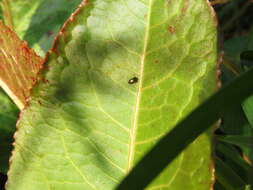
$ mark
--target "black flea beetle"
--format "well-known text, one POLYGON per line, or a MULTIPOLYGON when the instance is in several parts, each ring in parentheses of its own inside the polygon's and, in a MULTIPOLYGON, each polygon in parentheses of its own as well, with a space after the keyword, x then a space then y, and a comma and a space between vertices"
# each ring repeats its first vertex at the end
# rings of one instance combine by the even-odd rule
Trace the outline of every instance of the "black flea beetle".
POLYGON ((128 82, 128 84, 133 84, 138 82, 138 78, 136 77, 131 78, 128 82))

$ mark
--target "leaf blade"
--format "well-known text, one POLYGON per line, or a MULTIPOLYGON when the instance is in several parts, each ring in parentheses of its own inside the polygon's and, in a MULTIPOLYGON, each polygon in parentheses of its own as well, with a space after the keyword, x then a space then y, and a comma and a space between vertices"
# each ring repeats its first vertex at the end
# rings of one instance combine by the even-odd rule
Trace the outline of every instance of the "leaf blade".
MULTIPOLYGON (((172 7, 176 12, 176 16, 170 21, 175 25, 176 30, 170 25, 168 30, 169 18, 167 14, 171 12, 168 5, 164 6, 164 1, 116 1, 106 2, 93 0, 83 9, 79 9, 69 20, 58 36, 53 50, 47 60, 47 68, 41 74, 48 82, 40 81, 33 91, 30 105, 23 113, 19 125, 21 126, 16 139, 16 146, 13 156, 14 161, 9 174, 9 189, 27 189, 27 184, 31 184, 28 189, 39 189, 47 183, 48 188, 63 189, 64 178, 53 175, 54 171, 59 172, 59 168, 51 169, 53 162, 59 167, 63 162, 65 166, 61 171, 70 179, 68 188, 77 189, 113 189, 127 172, 158 139, 187 113, 213 92, 216 87, 215 75, 216 71, 216 26, 210 13, 210 8, 205 1, 191 2, 188 7, 182 2, 173 1, 172 7), (148 130, 143 129, 139 130, 145 119, 149 120, 153 117, 157 117, 156 112, 145 113, 145 108, 152 108, 155 103, 160 107, 166 99, 160 97, 167 93, 168 88, 179 93, 169 93, 168 104, 175 103, 174 107, 166 106, 161 110, 163 117, 156 125, 158 130, 154 133, 151 121, 148 130), (200 28, 186 11, 199 14, 200 21, 209 27, 200 28), (136 147, 135 132, 138 142, 154 137, 148 145, 136 147), (163 21, 164 17, 167 21, 162 24, 161 31, 155 25, 156 21, 163 21), (157 10, 164 10, 164 14, 156 20, 157 10), (143 97, 138 99, 138 92, 140 88, 147 88, 139 94, 143 97), (202 43, 204 38, 211 42, 211 46, 202 43), (159 94, 159 98, 152 102, 149 97, 155 96, 159 94), (164 47, 160 48, 162 42, 157 43, 160 38, 164 39, 164 47), (19 170, 27 171, 23 176, 18 175, 19 170), (200 29, 199 36, 190 37, 200 29), (52 158, 58 150, 61 156, 52 158), (199 48, 204 55, 198 57, 199 48), (145 14, 151 10, 148 20, 145 14), (29 118, 30 113, 34 115, 36 119, 29 118), (149 20, 154 26, 153 31, 149 24, 149 20), (188 42, 194 44, 185 48, 188 42), (187 50, 196 56, 189 56, 187 50), (175 45, 169 46, 177 38, 175 45), (184 72, 191 68, 193 72, 184 72), (171 70, 175 76, 170 77, 171 70), (171 109, 175 116, 169 114, 171 109), (158 124, 164 120, 162 127, 158 124), (146 135, 140 136, 142 130, 146 135), (38 181, 37 178, 42 178, 43 182, 38 181), (151 37, 157 32, 155 39, 151 37), (144 63, 146 68, 140 69, 144 63), (49 139, 53 139, 51 143, 47 143, 49 139), (188 38, 183 37, 189 32, 188 38), (187 20, 191 23, 185 26, 187 20), (204 86, 208 88, 201 92, 204 86), (134 31, 129 33, 129 28, 134 31), (160 90, 164 93, 156 93, 160 90), (89 160, 89 154, 93 159, 89 160), (33 185, 29 182, 33 179, 33 185), (198 12, 203 9, 207 11, 198 12), (168 55, 170 48, 172 52, 168 55)), ((212 183, 213 169, 209 170, 209 165, 212 161, 211 156, 210 139, 206 134, 199 139, 197 147, 205 145, 205 156, 196 147, 191 147, 186 154, 185 158, 179 157, 176 163, 149 188, 169 188, 166 183, 177 180, 170 188, 180 189, 181 185, 179 181, 183 179, 189 179, 187 185, 188 189, 194 189, 196 184, 201 189, 209 188, 212 183), (179 177, 174 175, 171 171, 176 168, 181 168, 181 161, 187 168, 186 172, 180 172, 179 177), (199 176, 197 172, 190 176, 190 170, 197 171, 203 169, 205 175, 199 176), (202 156, 203 164, 199 164, 198 155, 202 156), (187 160, 193 151, 195 158, 187 160)))

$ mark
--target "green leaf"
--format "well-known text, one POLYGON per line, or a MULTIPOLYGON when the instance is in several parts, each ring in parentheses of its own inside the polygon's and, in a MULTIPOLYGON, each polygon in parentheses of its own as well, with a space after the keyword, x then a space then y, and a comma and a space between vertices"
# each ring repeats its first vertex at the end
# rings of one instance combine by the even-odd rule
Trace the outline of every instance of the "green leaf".
POLYGON ((239 189, 242 190, 252 190, 253 188, 253 186, 251 185, 247 185, 244 187, 239 189))
MULTIPOLYGON (((253 96, 250 96, 242 103, 242 107, 245 114, 249 123, 249 126, 252 128, 247 128, 249 129, 245 130, 244 135, 251 136, 251 141, 253 141, 253 113, 252 115, 253 109, 253 96)), ((241 63, 245 68, 246 69, 251 68, 253 65, 253 51, 245 51, 240 55, 241 63)), ((253 143, 249 146, 243 146, 242 148, 244 152, 249 158, 252 162, 253 160, 253 143)), ((250 41, 251 43, 253 39, 253 38, 251 36, 250 41)), ((253 28, 252 26, 251 32, 253 35, 253 28)))
POLYGON ((15 129, 15 124, 17 119, 18 111, 17 107, 13 104, 9 98, 5 95, 1 89, 0 90, 0 172, 2 173, 6 173, 8 168, 9 163, 9 157, 11 153, 13 138, 13 134, 16 128, 15 129))
POLYGON ((242 106, 246 116, 247 116, 248 122, 249 120, 250 125, 252 128, 253 130, 253 96, 252 96, 248 98, 243 102, 242 106))
MULTIPOLYGON (((131 0, 127 1, 119 0, 106 1, 98 0, 90 0, 86 7, 77 11, 70 19, 61 32, 52 52, 48 58, 47 66, 41 74, 47 82, 40 81, 33 91, 29 107, 23 111, 19 124, 9 177, 8 190, 37 190, 46 188, 55 190, 74 189, 113 189, 147 151, 155 145, 158 140, 193 109, 213 93, 216 88, 216 25, 213 13, 206 1, 202 0, 174 0, 170 1, 158 0, 143 1, 131 0)), ((148 188, 153 189, 172 189, 205 190, 209 188, 213 182, 213 172, 211 156, 211 135, 209 132, 202 135, 169 166, 163 172, 148 188)), ((178 145, 171 141, 175 150, 178 145)), ((188 132, 188 126, 184 126, 184 130, 188 132)))
MULTIPOLYGON (((236 173, 240 176, 242 180, 248 184, 249 184, 253 183, 253 167, 246 162, 235 148, 229 144, 222 143, 218 143, 217 147, 216 148, 216 153, 219 158, 225 161, 228 166, 236 173)), ((216 171, 219 172, 219 170, 216 171)), ((223 173, 219 174, 222 175, 222 174, 223 173)))
POLYGON ((41 57, 37 56, 33 50, 29 49, 26 42, 20 40, 15 33, 6 26, 0 21, 0 81, 0 85, 5 91, 12 99, 20 109, 23 109, 30 95, 30 91, 32 87, 36 81, 38 72, 42 66, 43 60, 41 57))
POLYGON ((217 138, 221 141, 236 145, 240 147, 243 151, 249 158, 252 162, 253 154, 253 135, 249 134, 248 136, 238 135, 234 135, 220 136, 217 138), (250 135, 252 136, 249 136, 250 135))
POLYGON ((226 135, 228 136, 218 136, 217 138, 221 141, 237 145, 241 147, 245 147, 250 148, 248 147, 252 148, 253 146, 253 136, 242 136, 236 135, 238 136, 234 135, 235 136, 231 135, 226 135))
POLYGON ((20 0, 3 0, 3 9, 6 13, 4 19, 9 26, 16 31, 20 38, 26 40, 31 47, 35 48, 36 52, 40 54, 40 55, 44 55, 52 45, 52 41, 62 25, 65 21, 75 9, 82 0, 20 0))
POLYGON ((217 168, 216 174, 217 180, 227 189, 232 190, 236 190, 241 187, 247 185, 240 177, 240 176, 231 169, 226 163, 221 160, 217 158, 216 159, 216 166, 217 164, 216 170, 217 168))

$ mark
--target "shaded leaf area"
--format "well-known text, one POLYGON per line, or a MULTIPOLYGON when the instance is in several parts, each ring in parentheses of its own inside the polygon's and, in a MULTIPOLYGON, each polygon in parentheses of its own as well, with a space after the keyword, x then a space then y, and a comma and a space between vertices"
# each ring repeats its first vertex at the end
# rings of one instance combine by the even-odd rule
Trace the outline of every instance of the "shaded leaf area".
POLYGON ((13 138, 13 134, 16 129, 15 124, 17 119, 18 113, 18 109, 4 93, 0 88, 0 172, 6 174, 9 166, 9 158, 11 153, 12 147, 13 138))
POLYGON ((219 140, 225 142, 237 145, 243 147, 251 147, 251 148, 253 147, 252 136, 238 136, 240 135, 236 136, 237 135, 233 136, 227 135, 229 136, 221 137, 223 136, 218 137, 219 140))
MULTIPOLYGON (((143 156, 149 150, 186 115, 215 91, 216 87, 216 24, 209 5, 204 0, 177 0, 167 1, 153 0, 147 1, 131 0, 127 1, 119 0, 106 1, 102 0, 90 0, 86 6, 77 10, 61 31, 41 75, 45 80, 38 83, 33 90, 29 107, 22 112, 18 127, 8 182, 8 190, 38 190, 47 188, 56 190, 113 189, 119 184, 122 179, 143 156)), ((171 189, 206 190, 213 184, 213 172, 211 154, 211 134, 207 132, 201 136, 173 161, 148 188, 153 189, 171 189)), ((170 143, 172 147, 171 151, 178 149, 177 143, 172 140, 170 143)), ((183 133, 188 133, 188 126, 184 126, 183 133)), ((158 158, 153 164, 160 162, 158 158)))
POLYGON ((227 189, 236 190, 246 185, 244 181, 240 178, 240 176, 231 169, 228 165, 218 158, 216 160, 217 169, 216 176, 218 181, 222 183, 223 186, 227 189))
MULTIPOLYGON (((134 190, 143 189, 169 164, 175 159, 178 154, 198 137, 202 133, 210 127, 213 123, 219 119, 220 115, 230 109, 233 104, 237 104, 243 101, 253 93, 253 88, 250 84, 253 79, 253 68, 250 71, 239 77, 228 85, 224 87, 218 92, 196 109, 170 132, 165 135, 145 156, 135 167, 126 178, 125 178, 117 189, 132 189, 134 190), (174 145, 170 143, 172 141, 178 145, 176 149, 174 145), (185 130, 184 126, 187 126, 187 131, 185 130), (154 163, 156 159, 160 161, 154 163), (146 173, 149 175, 142 175, 146 173), (199 125, 200 122, 203 125, 199 125)), ((220 172, 215 175, 220 175, 218 186, 231 185, 236 188, 244 185, 243 181, 232 173, 231 168, 223 165, 222 162, 218 161, 220 172), (221 184, 223 180, 230 178, 238 178, 234 181, 221 184)))
POLYGON ((29 49, 26 42, 20 40, 14 32, 7 27, 0 21, 0 85, 5 91, 13 100, 20 109, 23 109, 26 103, 26 99, 30 96, 30 91, 33 85, 36 81, 37 75, 42 65, 43 61, 41 57, 37 56, 33 50, 29 49))
POLYGON ((250 1, 240 0, 229 0, 228 3, 218 5, 215 7, 220 21, 221 31, 224 36, 225 40, 228 40, 236 36, 241 36, 245 34, 247 34, 247 32, 251 27, 253 15, 252 12, 253 5, 250 1))
POLYGON ((231 186, 226 188, 230 189, 238 189, 238 186, 245 186, 249 184, 252 184, 253 176, 253 167, 243 159, 237 147, 231 146, 230 144, 224 143, 219 143, 217 146, 217 151, 216 151, 218 163, 216 172, 217 176, 219 176, 217 180, 222 184, 225 186, 231 186), (232 171, 227 173, 233 173, 235 179, 233 180, 226 174, 228 170, 232 171), (220 164, 226 168, 228 168, 224 171, 222 167, 218 167, 219 165, 220 164), (239 182, 240 180, 240 183, 236 183, 239 182), (229 182, 232 181, 234 182, 229 182))
MULTIPOLYGON (((224 4, 215 6, 219 18, 220 28, 221 46, 224 46, 224 55, 222 65, 222 81, 223 85, 228 83, 253 65, 253 63, 248 60, 239 60, 244 51, 253 49, 253 16, 252 11, 253 5, 250 1, 238 0, 234 0, 224 4)), ((247 98, 249 99, 239 103, 232 103, 234 106, 221 115, 222 121, 218 133, 220 137, 216 139, 218 148, 219 144, 223 144, 225 139, 228 140, 237 140, 226 144, 232 149, 236 149, 233 156, 239 159, 243 159, 244 165, 249 163, 252 165, 253 158, 252 147, 250 144, 246 145, 244 137, 248 138, 248 140, 253 142, 253 133, 251 121, 252 121, 251 112, 251 97, 247 98)), ((244 172, 244 167, 240 164, 234 164, 228 160, 232 156, 225 151, 222 155, 221 150, 217 150, 218 157, 235 173, 239 170, 244 172)), ((215 186, 215 190, 231 189, 227 185, 223 186, 225 181, 218 181, 223 178, 228 180, 225 175, 222 177, 218 178, 215 186)), ((227 172, 224 172, 216 166, 216 172, 222 172, 216 175, 221 176, 227 172)), ((247 189, 246 187, 238 188, 240 189, 247 189)))
MULTIPOLYGON (((227 174, 228 170, 240 177, 242 172, 244 176, 243 184, 252 184, 253 182, 249 179, 252 178, 252 164, 245 169, 245 165, 248 165, 248 163, 252 162, 252 144, 253 140, 252 131, 252 127, 248 120, 244 111, 242 108, 242 104, 248 100, 246 98, 246 101, 238 103, 235 102, 231 103, 231 107, 225 112, 221 113, 221 123, 217 138, 217 144, 216 153, 220 161, 217 162, 216 168, 216 172, 217 180, 215 185, 215 189, 219 190, 236 189, 242 184, 233 183, 236 181, 241 181, 239 180, 234 180, 232 183, 230 178, 227 174), (234 163, 235 159, 241 163, 234 163), (224 147, 223 142, 226 142, 226 147, 224 147), (230 151, 226 151, 226 149, 230 149, 230 151), (223 171, 225 167, 227 170, 223 171), (246 177, 249 180, 245 180, 246 177), (223 148, 219 148, 222 146, 223 148)), ((222 77, 224 85, 228 83, 236 77, 235 73, 226 66, 222 68, 223 70, 222 77)), ((246 187, 238 188, 241 189, 245 189, 246 187)), ((239 73, 243 72, 242 68, 239 73)), ((241 86, 246 85, 245 83, 241 86)))
POLYGON ((4 190, 6 181, 7 181, 7 175, 0 173, 0 189, 3 190, 4 190))
MULTIPOLYGON (((234 142, 241 150, 244 157, 246 161, 251 160, 252 163, 253 157, 252 144, 245 145, 245 138, 253 142, 252 117, 253 119, 252 110, 252 101, 253 101, 252 97, 248 97, 243 103, 237 104, 233 104, 232 108, 222 115, 222 124, 220 128, 227 137, 225 138, 237 138, 238 142, 234 142)), ((249 51, 241 52, 244 50, 236 50, 233 54, 239 54, 239 60, 238 64, 240 69, 239 73, 249 69, 253 64, 252 53, 249 51)), ((237 76, 231 71, 230 67, 223 67, 223 73, 222 78, 223 83, 227 83, 237 76)), ((224 140, 222 137, 217 140, 224 140)), ((236 63, 230 63, 234 65, 236 63)), ((246 84, 241 84, 244 85, 246 84)))
POLYGON ((252 28, 253 21, 253 13, 252 15, 253 4, 248 1, 242 0, 234 0, 227 3, 228 4, 219 5, 215 6, 219 21, 221 30, 220 35, 222 43, 221 46, 224 46, 224 54, 225 52, 224 59, 223 63, 228 62, 235 67, 242 73, 242 67, 240 63, 240 55, 243 51, 253 49, 253 26, 252 28))
MULTIPOLYGON (((244 136, 248 136, 240 140, 239 139, 237 143, 234 142, 234 144, 236 144, 240 146, 239 144, 241 144, 241 146, 248 158, 247 158, 252 164, 253 162, 253 143, 249 143, 250 141, 253 142, 253 96, 250 96, 252 97, 248 97, 242 104, 242 107, 245 114, 249 123, 250 128, 249 126, 246 131, 245 129, 244 136), (248 138, 248 141, 247 139, 245 138, 248 138)), ((252 50, 249 50, 242 53, 240 57, 241 59, 241 64, 243 63, 247 63, 245 70, 247 70, 253 66, 253 47, 252 50)), ((253 30, 250 32, 252 33, 251 35, 253 36, 253 30)), ((253 45, 253 40, 252 43, 253 45)))
MULTIPOLYGON (((229 138, 227 139, 228 141, 230 137, 233 138, 237 138, 238 142, 236 143, 232 143, 235 144, 241 149, 243 156, 248 157, 248 159, 252 160, 252 145, 251 147, 249 143, 248 146, 245 146, 244 138, 242 137, 246 137, 249 140, 253 141, 252 138, 253 138, 252 133, 252 129, 251 125, 248 121, 246 116, 245 115, 243 110, 241 104, 233 104, 233 105, 227 112, 222 114, 222 124, 220 128, 225 136, 225 138, 229 138)), ((222 138, 224 137, 224 136, 222 136, 216 140, 221 141, 226 140, 222 138)))
POLYGON ((82 0, 28 0, 12 0, 10 1, 6 0, 2 1, 8 1, 8 5, 4 4, 3 9, 4 10, 10 9, 10 13, 4 19, 5 21, 12 20, 13 29, 16 31, 20 38, 25 40, 28 42, 29 46, 34 48, 39 55, 43 55, 51 48, 53 40, 60 28, 66 20, 75 9, 82 0))

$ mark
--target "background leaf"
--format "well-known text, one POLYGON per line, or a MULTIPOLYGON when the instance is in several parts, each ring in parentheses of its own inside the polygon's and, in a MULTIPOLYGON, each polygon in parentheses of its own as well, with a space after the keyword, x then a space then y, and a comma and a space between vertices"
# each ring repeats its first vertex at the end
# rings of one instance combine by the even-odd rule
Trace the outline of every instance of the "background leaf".
POLYGON ((53 40, 62 25, 65 21, 75 9, 82 0, 20 0, 3 0, 2 8, 5 14, 4 20, 7 24, 17 32, 18 36, 22 39, 26 40, 30 46, 35 49, 38 54, 42 56, 51 48, 53 40), (9 11, 9 14, 6 14, 6 11, 9 11))
POLYGON ((15 126, 16 120, 18 113, 18 109, 4 93, 1 89, 0 92, 0 103, 1 101, 0 108, 0 172, 5 174, 7 173, 9 158, 12 147, 11 143, 13 142, 13 134, 16 129, 15 126))
MULTIPOLYGON (((0 8, 0 19, 4 19, 4 21, 17 31, 18 35, 22 38, 26 38, 35 49, 42 55, 52 46, 52 41, 57 32, 61 26, 77 5, 81 0, 69 1, 55 0, 57 1, 35 0, 24 1, 22 0, 14 0, 10 1, 6 0, 1 0, 0 3, 2 5, 0 8), (6 14, 8 10, 12 13, 10 14, 6 14), (6 13, 5 14, 5 20, 4 18, 2 13, 6 13), (41 46, 45 49, 43 50, 39 47, 41 46)), ((1 157, 0 168, 0 172, 6 173, 6 168, 8 168, 8 160, 12 146, 12 138, 15 131, 15 124, 17 117, 18 110, 16 107, 3 92, 1 92, 0 107, 0 119, 1 123, 0 128, 0 134, 2 134, 0 139, 1 145, 0 153, 1 157)))
MULTIPOLYGON (((16 123, 18 109, 7 96, 7 95, 2 92, 2 90, 0 90, 0 139, 0 168, 0 189, 4 189, 4 186, 7 179, 7 175, 6 175, 9 165, 9 157, 11 153, 12 146, 11 146, 13 134, 15 130, 15 121, 16 123)), ((0 8, 0 19, 2 19, 2 11, 0 8)), ((0 2, 1 4, 1 0, 0 0, 0 2)))
POLYGON ((220 137, 222 136, 218 137, 220 141, 231 143, 242 147, 253 147, 252 136, 234 136, 228 135, 230 136, 220 137))
MULTIPOLYGON (((252 165, 251 165, 244 160, 240 154, 238 154, 238 148, 231 146, 229 145, 231 144, 223 143, 219 143, 217 146, 217 150, 216 152, 217 158, 225 163, 226 163, 227 167, 230 167, 230 171, 231 170, 235 173, 243 180, 245 184, 250 184, 252 183, 253 175, 253 169, 252 165)), ((222 176, 223 174, 222 168, 220 168, 215 171, 218 173, 220 172, 219 176, 222 176)), ((233 185, 235 185, 235 183, 231 183, 231 186, 233 186, 233 188, 237 188, 233 185)), ((228 181, 231 179, 227 179, 228 181)), ((240 184, 236 184, 237 186, 240 184)), ((219 182, 223 183, 222 181, 219 182)), ((226 176, 223 177, 226 178, 226 176)))
POLYGON ((226 189, 236 190, 246 185, 246 184, 237 173, 236 173, 225 163, 221 160, 218 157, 216 160, 217 170, 216 174, 217 178, 222 184, 226 189))

